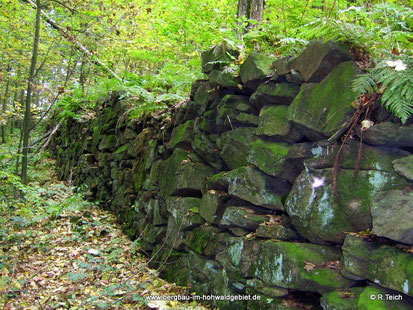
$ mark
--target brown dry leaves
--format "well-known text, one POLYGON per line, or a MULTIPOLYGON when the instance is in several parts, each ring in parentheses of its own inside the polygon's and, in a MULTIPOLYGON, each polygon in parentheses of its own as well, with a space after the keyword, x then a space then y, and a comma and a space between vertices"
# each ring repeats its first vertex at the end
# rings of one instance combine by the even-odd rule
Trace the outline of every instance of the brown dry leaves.
MULTIPOLYGON (((143 296, 150 295, 188 295, 186 289, 167 282, 159 278, 157 272, 146 267, 146 259, 136 254, 136 244, 132 243, 121 231, 115 220, 114 216, 91 205, 80 210, 64 212, 55 219, 47 218, 28 226, 20 227, 15 225, 9 227, 9 234, 14 237, 2 242, 0 246, 0 308, 7 309, 148 309, 143 296)), ((194 309, 188 304, 171 302, 163 307, 194 309)), ((196 309, 206 309, 197 306, 196 309)))

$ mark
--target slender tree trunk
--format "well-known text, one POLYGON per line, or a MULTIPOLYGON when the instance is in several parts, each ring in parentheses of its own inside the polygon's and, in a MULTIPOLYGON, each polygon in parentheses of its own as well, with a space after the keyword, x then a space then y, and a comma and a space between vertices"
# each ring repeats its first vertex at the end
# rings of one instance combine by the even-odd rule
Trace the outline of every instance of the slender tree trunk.
POLYGON ((248 23, 244 29, 243 24, 243 20, 247 19, 248 20, 256 20, 260 23, 263 19, 264 5, 264 0, 238 0, 238 7, 237 18, 242 20, 238 22, 239 27, 238 32, 238 36, 241 37, 245 33, 257 26, 257 24, 248 23))
MULTIPOLYGON (((19 130, 20 137, 19 139, 19 143, 17 151, 17 155, 16 164, 15 173, 17 176, 19 172, 20 158, 22 153, 22 149, 23 133, 23 123, 19 118, 19 121, 16 120, 17 126, 19 130)), ((25 96, 24 98, 25 93, 24 89, 21 89, 20 99, 19 101, 22 107, 24 104, 25 96)))
MULTIPOLYGON (((8 98, 9 100, 8 96, 10 83, 10 75, 9 77, 10 69, 11 69, 9 65, 6 71, 7 73, 7 80, 4 95, 2 109, 3 118, 5 115, 6 109, 8 98)), ((1 135, 2 143, 6 143, 5 130, 6 132, 6 124, 2 124, 1 127, 1 135)))
POLYGON ((86 78, 84 70, 85 62, 82 57, 81 61, 80 70, 79 82, 81 86, 82 94, 83 99, 85 96, 85 82, 86 78))
MULTIPOLYGON (((13 112, 14 110, 15 112, 16 102, 18 99, 19 92, 18 91, 18 85, 16 85, 16 88, 14 96, 12 103, 13 108, 13 112)), ((14 111, 11 120, 10 130, 10 134, 13 135, 14 131, 15 123, 15 118, 14 111)))
POLYGON ((30 132, 31 110, 32 90, 32 86, 34 78, 36 66, 40 33, 40 25, 41 11, 40 0, 36 0, 36 17, 33 48, 29 76, 25 106, 25 113, 23 123, 23 148, 22 155, 23 153, 22 162, 22 169, 21 173, 22 183, 27 183, 27 174, 28 154, 29 138, 30 132))

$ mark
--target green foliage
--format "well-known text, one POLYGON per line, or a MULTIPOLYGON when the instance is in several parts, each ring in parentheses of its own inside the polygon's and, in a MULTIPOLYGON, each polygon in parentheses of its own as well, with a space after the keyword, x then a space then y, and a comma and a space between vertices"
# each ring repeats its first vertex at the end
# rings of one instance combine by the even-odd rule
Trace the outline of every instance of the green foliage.
POLYGON ((397 48, 401 53, 411 55, 411 42, 413 38, 411 23, 413 16, 413 9, 390 3, 383 3, 367 7, 351 7, 338 11, 336 18, 325 17, 318 20, 312 21, 299 28, 299 36, 309 39, 316 37, 321 38, 327 41, 332 40, 344 41, 349 43, 357 49, 369 52, 374 56, 378 56, 381 54, 390 54, 393 48, 397 48))
POLYGON ((353 82, 353 89, 357 92, 371 94, 377 92, 382 93, 381 101, 384 106, 397 117, 401 119, 402 123, 405 123, 408 118, 413 115, 413 58, 404 56, 406 57, 398 57, 396 61, 390 60, 383 60, 377 63, 375 67, 367 70, 367 73, 359 76, 360 77, 353 82))

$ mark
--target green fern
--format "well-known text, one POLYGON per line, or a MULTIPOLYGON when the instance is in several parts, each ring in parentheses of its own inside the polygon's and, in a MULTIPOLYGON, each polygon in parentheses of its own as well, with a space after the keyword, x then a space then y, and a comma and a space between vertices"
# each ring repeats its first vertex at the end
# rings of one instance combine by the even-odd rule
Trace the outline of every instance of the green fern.
POLYGON ((354 82, 352 86, 354 91, 365 94, 371 94, 375 92, 379 92, 382 93, 381 102, 391 113, 402 120, 400 121, 404 124, 408 118, 413 115, 413 60, 409 57, 399 57, 398 60, 399 67, 395 66, 390 60, 381 60, 374 68, 368 69, 367 73, 359 76, 354 82))

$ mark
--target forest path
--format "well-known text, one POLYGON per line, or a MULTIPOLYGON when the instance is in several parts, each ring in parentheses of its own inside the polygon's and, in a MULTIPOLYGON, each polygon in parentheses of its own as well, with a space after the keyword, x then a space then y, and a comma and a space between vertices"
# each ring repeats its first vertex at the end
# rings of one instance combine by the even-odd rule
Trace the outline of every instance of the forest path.
POLYGON ((86 201, 70 187, 56 180, 55 176, 40 186, 35 184, 25 187, 10 175, 1 173, 0 181, 0 309, 208 309, 195 304, 185 304, 172 301, 147 301, 144 296, 153 295, 188 295, 186 288, 180 287, 160 279, 157 272, 147 267, 147 259, 138 253, 139 249, 138 241, 132 242, 122 232, 113 215, 97 207, 97 205, 86 201))

